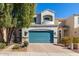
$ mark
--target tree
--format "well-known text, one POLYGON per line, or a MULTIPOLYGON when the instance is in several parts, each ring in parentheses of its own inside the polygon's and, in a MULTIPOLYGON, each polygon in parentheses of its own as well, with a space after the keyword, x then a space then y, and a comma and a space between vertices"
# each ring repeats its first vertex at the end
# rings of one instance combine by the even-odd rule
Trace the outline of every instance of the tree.
POLYGON ((29 27, 32 21, 34 15, 35 9, 35 4, 31 3, 23 3, 21 4, 15 4, 18 6, 15 8, 19 8, 17 10, 16 16, 15 14, 15 18, 17 19, 17 27, 20 28, 25 28, 23 27, 28 28, 29 27))
POLYGON ((3 25, 3 19, 4 15, 3 11, 4 5, 3 3, 0 3, 0 42, 1 42, 5 41, 3 39, 3 33, 2 29, 3 25))
POLYGON ((30 25, 33 18, 35 8, 35 4, 31 3, 23 3, 19 4, 19 3, 14 4, 6 3, 2 3, 4 4, 0 4, 0 8, 2 16, 1 14, 0 17, 1 15, 0 20, 0 27, 3 31, 2 30, 3 34, 3 38, 6 43, 8 39, 10 42, 12 32, 14 31, 13 28, 17 29, 15 28, 19 29, 20 27, 21 29, 24 28, 28 28, 30 25))
POLYGON ((7 37, 8 33, 7 30, 12 27, 12 16, 13 4, 5 3, 4 3, 0 5, 1 9, 1 12, 3 12, 3 16, 1 18, 0 26, 1 24, 0 28, 1 27, 2 30, 3 28, 3 38, 6 43, 7 41, 7 37), (6 32, 7 32, 7 33, 6 34, 6 32))
MULTIPOLYGON (((13 16, 14 20, 14 23, 17 22, 15 26, 16 31, 17 29, 28 28, 29 28, 31 23, 32 22, 35 10, 35 4, 31 3, 22 3, 20 4, 14 4, 14 10, 13 8, 14 12, 13 10, 14 14, 14 18, 13 16)), ((16 35, 16 34, 15 33, 15 35, 16 35)))

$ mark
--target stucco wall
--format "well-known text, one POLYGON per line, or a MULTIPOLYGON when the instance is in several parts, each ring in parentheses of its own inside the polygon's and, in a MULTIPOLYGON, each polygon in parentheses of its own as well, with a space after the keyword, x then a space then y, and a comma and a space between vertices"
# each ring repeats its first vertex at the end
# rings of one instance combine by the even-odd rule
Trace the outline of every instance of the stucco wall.
POLYGON ((77 28, 75 28, 74 32, 74 36, 77 37, 79 37, 79 27, 77 28))
POLYGON ((43 23, 44 22, 43 17, 43 16, 47 15, 51 15, 52 17, 52 21, 50 23, 48 22, 47 24, 54 24, 55 22, 54 23, 55 19, 55 15, 54 12, 53 12, 46 10, 42 12, 41 13, 41 23, 43 23))
POLYGON ((69 30, 68 28, 67 32, 64 33, 70 34, 67 36, 69 36, 73 37, 71 36, 75 37, 79 37, 79 29, 78 18, 79 16, 75 15, 76 16, 72 16, 68 18, 67 17, 66 24, 67 25, 69 26, 69 30))
POLYGON ((71 36, 71 38, 74 34, 74 17, 72 15, 70 18, 69 16, 66 20, 65 25, 67 25, 69 27, 65 33, 69 34, 66 36, 71 36))

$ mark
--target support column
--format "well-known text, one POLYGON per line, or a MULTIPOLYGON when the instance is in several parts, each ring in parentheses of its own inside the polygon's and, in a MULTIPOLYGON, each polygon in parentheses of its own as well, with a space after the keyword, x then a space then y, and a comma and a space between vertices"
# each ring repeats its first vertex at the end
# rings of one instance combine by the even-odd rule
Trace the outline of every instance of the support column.
POLYGON ((62 28, 61 33, 61 40, 64 36, 64 30, 62 28))
POLYGON ((28 41, 28 32, 27 28, 23 28, 22 31, 22 44, 24 41, 28 41))
POLYGON ((57 28, 55 31, 54 29, 54 34, 55 32, 54 37, 54 44, 57 44, 58 42, 58 33, 57 28))

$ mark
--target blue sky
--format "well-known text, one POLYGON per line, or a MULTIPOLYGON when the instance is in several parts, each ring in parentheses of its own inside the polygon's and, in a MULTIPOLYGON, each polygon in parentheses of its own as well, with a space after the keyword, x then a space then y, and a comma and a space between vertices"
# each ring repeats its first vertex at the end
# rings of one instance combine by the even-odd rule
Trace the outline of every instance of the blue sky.
POLYGON ((55 14, 57 18, 65 18, 74 14, 79 14, 79 3, 38 3, 36 9, 36 13, 40 13, 42 11, 46 9, 50 9, 56 12, 55 13, 55 14))

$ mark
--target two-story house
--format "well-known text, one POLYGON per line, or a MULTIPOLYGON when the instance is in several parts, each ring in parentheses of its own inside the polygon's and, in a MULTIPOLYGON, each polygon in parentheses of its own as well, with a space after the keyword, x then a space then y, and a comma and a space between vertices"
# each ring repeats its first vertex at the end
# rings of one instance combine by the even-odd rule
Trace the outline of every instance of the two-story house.
POLYGON ((22 31, 22 39, 25 40, 27 39, 30 43, 52 43, 57 44, 58 36, 58 25, 55 20, 55 12, 48 9, 43 11, 42 12, 35 15, 34 14, 34 19, 33 23, 32 23, 30 28, 26 29, 28 28, 23 28, 22 31))

